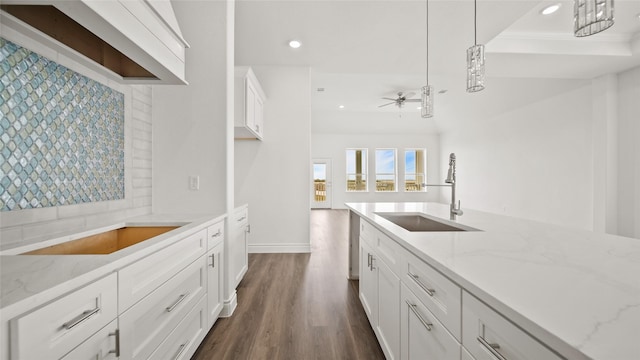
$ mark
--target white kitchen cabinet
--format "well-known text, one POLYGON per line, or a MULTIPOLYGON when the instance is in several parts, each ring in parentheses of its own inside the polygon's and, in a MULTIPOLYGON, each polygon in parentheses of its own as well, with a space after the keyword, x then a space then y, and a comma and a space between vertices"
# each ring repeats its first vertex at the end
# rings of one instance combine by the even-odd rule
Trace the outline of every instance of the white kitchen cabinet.
POLYGON ((360 243, 360 267, 359 290, 359 297, 370 322, 374 328, 377 323, 377 290, 378 292, 377 274, 373 269, 372 263, 374 254, 367 242, 361 236, 360 243))
POLYGON ((264 126, 264 104, 266 100, 266 96, 258 80, 250 67, 236 67, 235 74, 235 121, 234 130, 236 139, 256 139, 260 140, 263 138, 264 126))
POLYGON ((514 325, 498 313, 464 290, 462 301, 463 323, 463 345, 476 360, 494 360, 498 359, 521 360, 558 360, 562 359, 541 343, 514 325))
POLYGON ((207 329, 211 328, 219 316, 223 308, 224 303, 223 294, 223 256, 224 242, 220 241, 216 246, 209 250, 205 259, 206 263, 207 273, 207 329))
POLYGON ((165 282, 172 276, 191 263, 205 254, 207 245, 207 230, 202 230, 124 268, 119 271, 118 287, 119 305, 119 312, 121 313, 146 296, 152 291, 165 282))
POLYGON ((364 236, 360 240, 360 267, 359 294, 363 306, 387 359, 398 359, 400 346, 399 329, 400 324, 399 315, 400 280, 374 250, 364 236))
POLYGON ((461 342, 461 303, 462 291, 460 287, 428 265, 414 255, 407 252, 406 257, 407 261, 406 266, 406 270, 403 275, 403 281, 406 285, 421 301, 447 328, 458 341, 461 342))
POLYGON ((249 214, 248 206, 244 205, 235 209, 233 215, 230 219, 232 231, 231 238, 229 242, 229 270, 230 268, 229 279, 233 289, 236 288, 244 276, 248 269, 248 242, 250 233, 249 214))
POLYGON ((402 360, 459 360, 461 357, 461 346, 457 341, 437 319, 408 287, 403 284, 401 286, 401 332, 400 330, 402 360))
POLYGON ((400 280, 391 270, 385 262, 376 258, 373 265, 377 268, 378 282, 377 304, 378 318, 377 327, 379 340, 383 345, 382 347, 385 352, 387 359, 400 359, 400 301, 400 280))
POLYGON ((119 345, 117 320, 114 320, 61 359, 62 360, 113 360, 119 358, 119 345))
POLYGON ((204 261, 200 260, 192 263, 120 316, 121 350, 122 357, 126 359, 147 359, 194 306, 206 293, 206 269, 204 261))
POLYGON ((185 360, 190 359, 204 338, 208 331, 207 320, 207 303, 204 296, 184 318, 176 328, 155 351, 149 358, 153 360, 185 360))
POLYGON ((117 277, 115 273, 105 277, 32 311, 10 320, 11 347, 11 359, 43 359, 52 358, 59 359, 116 318, 117 314, 117 277))

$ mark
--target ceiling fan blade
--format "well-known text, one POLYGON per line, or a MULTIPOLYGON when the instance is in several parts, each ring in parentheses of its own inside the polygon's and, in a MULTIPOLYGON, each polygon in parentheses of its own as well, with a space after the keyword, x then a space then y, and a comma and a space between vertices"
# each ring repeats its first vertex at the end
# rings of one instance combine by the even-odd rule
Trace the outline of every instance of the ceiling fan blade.
POLYGON ((406 99, 412 98, 416 93, 414 92, 409 92, 405 94, 402 96, 406 99))
POLYGON ((405 100, 403 101, 405 102, 421 102, 421 99, 407 99, 405 100))
POLYGON ((395 101, 398 99, 386 97, 382 97, 381 99, 389 100, 394 101, 395 101))
POLYGON ((395 102, 392 102, 385 104, 377 106, 380 107, 378 108, 394 104, 397 102, 393 101, 395 102))

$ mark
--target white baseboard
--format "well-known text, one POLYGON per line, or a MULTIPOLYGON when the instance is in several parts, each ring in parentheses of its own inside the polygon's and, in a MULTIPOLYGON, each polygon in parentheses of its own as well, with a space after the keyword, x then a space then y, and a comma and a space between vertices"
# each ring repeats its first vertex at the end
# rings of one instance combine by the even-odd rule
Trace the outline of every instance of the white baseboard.
POLYGON ((235 291, 234 290, 233 294, 230 299, 225 300, 223 306, 223 308, 219 316, 225 318, 229 317, 232 315, 235 310, 237 306, 237 292, 235 291))
POLYGON ((310 253, 311 249, 310 244, 303 244, 295 243, 285 244, 280 243, 276 244, 248 244, 248 252, 251 253, 310 253))

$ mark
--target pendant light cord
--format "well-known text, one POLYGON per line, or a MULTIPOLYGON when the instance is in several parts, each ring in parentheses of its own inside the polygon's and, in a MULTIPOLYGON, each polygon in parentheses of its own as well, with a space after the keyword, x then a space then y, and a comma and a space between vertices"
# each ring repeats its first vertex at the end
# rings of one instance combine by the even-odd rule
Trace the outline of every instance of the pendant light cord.
POLYGON ((474 45, 477 45, 477 23, 476 25, 477 17, 477 0, 474 0, 474 45))
POLYGON ((428 17, 429 11, 428 0, 426 0, 426 86, 430 85, 429 84, 429 59, 428 55, 429 49, 429 25, 428 27, 429 15, 428 17))

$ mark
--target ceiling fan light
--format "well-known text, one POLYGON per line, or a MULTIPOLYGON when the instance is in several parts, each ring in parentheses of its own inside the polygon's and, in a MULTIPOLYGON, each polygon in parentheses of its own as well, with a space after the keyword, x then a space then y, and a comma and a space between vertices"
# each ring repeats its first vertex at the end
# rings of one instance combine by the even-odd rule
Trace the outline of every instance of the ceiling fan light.
POLYGON ((467 49, 467 92, 476 92, 484 89, 485 71, 485 66, 484 45, 474 45, 467 49))
POLYGON ((429 85, 421 87, 421 118, 429 118, 433 117, 433 99, 434 95, 433 90, 433 86, 429 85))
POLYGON ((599 33, 614 25, 614 0, 574 0, 574 35, 577 37, 584 37, 599 33))

